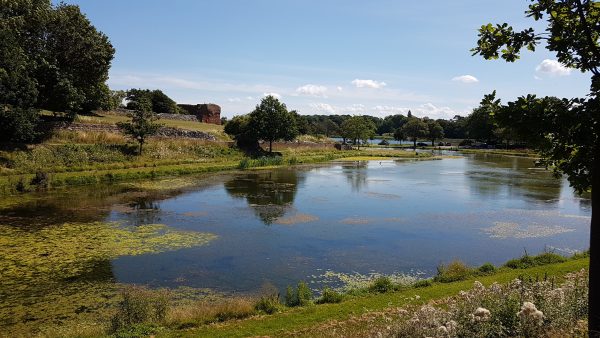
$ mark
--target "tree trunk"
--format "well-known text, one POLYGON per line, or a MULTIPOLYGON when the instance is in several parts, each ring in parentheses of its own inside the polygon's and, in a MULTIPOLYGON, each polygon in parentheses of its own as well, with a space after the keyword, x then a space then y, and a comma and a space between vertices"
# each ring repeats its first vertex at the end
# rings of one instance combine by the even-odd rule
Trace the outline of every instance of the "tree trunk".
POLYGON ((413 138, 413 142, 414 146, 413 144, 413 148, 416 152, 417 143, 417 139, 415 138, 413 138))
POLYGON ((596 147, 597 150, 594 157, 594 161, 592 171, 592 215, 590 231, 590 255, 589 278, 589 296, 588 321, 589 337, 600 337, 600 289, 598 286, 600 282, 600 157, 597 151, 600 151, 600 147, 596 147))
POLYGON ((143 147, 143 143, 145 142, 141 141, 139 143, 139 155, 142 155, 143 147))
POLYGON ((270 140, 269 141, 269 153, 272 153, 272 142, 274 141, 270 140))
POLYGON ((435 144, 435 139, 433 139, 431 140, 432 144, 432 147, 436 147, 435 146, 434 142, 435 144))

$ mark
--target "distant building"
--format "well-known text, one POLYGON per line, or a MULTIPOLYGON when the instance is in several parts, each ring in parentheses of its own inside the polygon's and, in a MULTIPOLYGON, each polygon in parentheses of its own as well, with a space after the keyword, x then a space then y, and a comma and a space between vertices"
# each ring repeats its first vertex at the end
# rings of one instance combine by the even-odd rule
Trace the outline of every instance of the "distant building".
POLYGON ((214 104, 195 104, 197 105, 189 104, 178 104, 178 106, 186 111, 191 115, 195 115, 200 122, 215 124, 220 125, 221 123, 220 112, 221 114, 221 106, 214 104))

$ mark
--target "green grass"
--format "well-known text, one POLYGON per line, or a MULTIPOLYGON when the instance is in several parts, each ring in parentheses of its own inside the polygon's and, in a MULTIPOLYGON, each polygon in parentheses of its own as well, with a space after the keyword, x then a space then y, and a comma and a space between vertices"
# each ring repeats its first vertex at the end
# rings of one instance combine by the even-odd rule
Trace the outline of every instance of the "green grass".
MULTIPOLYGON (((164 119, 157 121, 167 127, 171 127, 189 130, 200 131, 212 134, 222 140, 229 140, 230 138, 224 133, 222 125, 211 124, 193 121, 188 121, 164 119)), ((90 116, 78 115, 75 122, 97 124, 109 124, 114 125, 119 122, 124 122, 129 121, 128 117, 121 115, 116 115, 104 113, 97 116, 90 116)))
POLYGON ((587 257, 554 264, 523 269, 502 269, 493 275, 473 277, 464 281, 449 283, 434 283, 430 286, 407 289, 401 291, 389 293, 371 294, 351 298, 340 303, 295 308, 268 316, 256 317, 244 320, 221 323, 217 326, 203 326, 195 329, 179 330, 165 330, 156 336, 161 337, 239 337, 269 335, 276 336, 286 332, 315 326, 331 320, 344 320, 353 315, 359 315, 369 311, 375 311, 387 308, 426 302, 430 300, 456 295, 459 291, 470 289, 476 279, 487 286, 495 282, 506 283, 516 278, 554 276, 558 283, 566 273, 589 267, 589 261, 587 257), (419 301, 415 301, 414 295, 420 295, 419 301))
POLYGON ((512 149, 514 150, 491 149, 459 149, 460 152, 464 153, 487 154, 499 155, 512 156, 524 157, 539 158, 539 154, 531 150, 524 149, 522 150, 518 150, 512 149))

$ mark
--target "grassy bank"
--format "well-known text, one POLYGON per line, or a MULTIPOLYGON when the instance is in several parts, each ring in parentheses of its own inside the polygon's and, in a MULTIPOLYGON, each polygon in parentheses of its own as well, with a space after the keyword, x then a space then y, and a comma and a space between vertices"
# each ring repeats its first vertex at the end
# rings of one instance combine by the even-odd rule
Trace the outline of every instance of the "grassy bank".
POLYGON ((458 149, 459 152, 470 154, 468 153, 479 154, 491 154, 495 155, 516 156, 521 157, 540 158, 539 154, 531 150, 525 149, 519 149, 521 150, 515 149, 510 150, 494 149, 458 149))
POLYGON ((397 151, 337 151, 333 147, 316 149, 308 147, 285 148, 280 150, 281 156, 272 157, 248 158, 239 150, 223 143, 189 139, 153 138, 148 141, 142 155, 136 154, 136 146, 121 135, 103 132, 59 131, 45 143, 24 148, 0 150, 0 194, 4 195, 56 187, 83 185, 141 179, 152 179, 161 177, 261 167, 267 168, 281 166, 324 162, 341 158, 361 156, 367 160, 373 157, 382 158, 426 158, 431 155, 397 151))
MULTIPOLYGON (((260 336, 363 336, 381 330, 392 330, 397 324, 391 318, 398 318, 398 314, 407 311, 417 311, 424 304, 432 304, 444 307, 449 297, 456 297, 464 291, 482 294, 477 290, 471 291, 477 280, 486 287, 498 282, 497 287, 514 287, 514 279, 520 279, 522 284, 534 289, 543 284, 549 291, 561 287, 565 290, 573 284, 571 279, 563 286, 567 274, 577 272, 588 267, 589 259, 583 255, 567 259, 559 259, 560 263, 548 263, 546 258, 529 257, 541 264, 524 268, 511 268, 506 265, 491 272, 476 272, 458 281, 452 282, 438 282, 433 279, 402 284, 393 283, 383 277, 377 278, 363 288, 353 289, 341 294, 331 290, 323 292, 320 298, 311 299, 311 291, 300 283, 296 289, 289 290, 284 300, 279 298, 276 290, 265 289, 258 294, 232 298, 184 301, 173 291, 126 287, 112 315, 112 321, 107 318, 82 323, 66 322, 59 329, 47 327, 48 332, 60 333, 64 336, 103 336, 110 332, 116 337, 133 337, 154 335, 158 337, 237 337, 260 336)), ((514 317, 522 302, 517 301, 511 310, 514 317)), ((587 291, 580 289, 579 299, 587 295, 587 291)), ((583 280, 587 274, 579 273, 579 280, 583 280)), ((581 283, 581 287, 587 288, 587 284, 581 283)), ((543 302, 538 299, 538 306, 543 302)))

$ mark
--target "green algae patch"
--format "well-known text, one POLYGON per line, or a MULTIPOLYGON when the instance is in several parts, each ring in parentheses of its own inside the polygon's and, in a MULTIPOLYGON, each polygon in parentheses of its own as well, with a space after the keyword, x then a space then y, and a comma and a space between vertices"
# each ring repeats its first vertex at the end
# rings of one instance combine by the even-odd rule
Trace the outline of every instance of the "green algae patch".
POLYGON ((396 157, 370 156, 353 156, 351 157, 346 157, 336 160, 339 161, 381 161, 385 160, 387 161, 396 159, 394 158, 396 157))
POLYGON ((125 185, 129 187, 145 190, 155 191, 172 190, 182 189, 190 187, 195 185, 199 182, 197 179, 186 177, 188 178, 176 178, 155 180, 126 183, 125 185))
POLYGON ((75 277, 85 272, 90 263, 102 260, 108 260, 123 256, 150 254, 187 248, 206 244, 217 238, 215 234, 186 231, 180 231, 161 224, 153 224, 137 226, 124 227, 117 223, 92 222, 94 223, 68 223, 32 231, 13 227, 0 225, 0 274, 2 279, 34 279, 39 281, 40 275, 51 275, 55 278, 66 278, 75 277))
POLYGON ((117 295, 117 287, 112 269, 112 260, 119 257, 152 254, 205 245, 217 238, 215 234, 178 230, 159 223, 137 226, 124 226, 118 223, 92 222, 94 223, 68 223, 36 229, 0 225, 0 308, 0 327, 18 336, 28 336, 41 325, 46 325, 76 318, 93 317, 108 310, 117 295))

